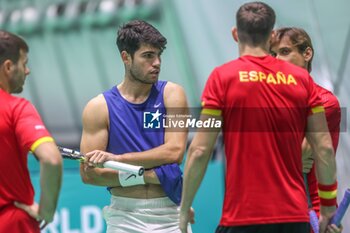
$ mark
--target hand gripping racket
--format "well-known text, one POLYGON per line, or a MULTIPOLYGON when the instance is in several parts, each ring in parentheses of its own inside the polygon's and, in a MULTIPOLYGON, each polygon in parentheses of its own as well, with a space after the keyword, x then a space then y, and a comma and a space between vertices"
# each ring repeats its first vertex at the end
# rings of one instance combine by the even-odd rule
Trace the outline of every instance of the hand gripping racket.
MULTIPOLYGON (((350 204, 350 189, 346 189, 344 196, 329 224, 334 224, 338 227, 340 227, 341 221, 345 214, 350 204)), ((306 188, 308 203, 310 220, 310 224, 314 232, 315 233, 319 233, 319 231, 318 218, 316 213, 313 209, 312 211, 312 206, 308 188, 308 185, 306 173, 304 173, 304 181, 306 188)))
MULTIPOLYGON (((123 171, 135 174, 142 176, 144 172, 144 167, 140 166, 137 166, 119 162, 115 161, 107 161, 103 163, 103 167, 106 168, 110 168, 116 170, 123 171)), ((58 146, 58 148, 63 158, 68 159, 74 160, 83 161, 85 160, 85 156, 81 153, 78 151, 58 146)))
POLYGON ((332 218, 330 222, 330 224, 334 224, 339 227, 341 223, 341 221, 343 217, 344 216, 346 211, 349 206, 350 202, 350 189, 347 189, 345 192, 344 196, 336 211, 335 215, 332 218))

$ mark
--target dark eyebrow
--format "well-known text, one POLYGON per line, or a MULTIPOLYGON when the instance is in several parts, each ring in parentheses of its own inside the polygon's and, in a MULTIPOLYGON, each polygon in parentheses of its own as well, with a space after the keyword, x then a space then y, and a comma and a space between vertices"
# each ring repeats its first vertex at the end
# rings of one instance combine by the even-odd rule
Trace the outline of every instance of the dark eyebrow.
POLYGON ((292 48, 290 47, 283 47, 278 49, 279 51, 284 50, 292 50, 292 48))
POLYGON ((148 50, 141 53, 142 54, 148 54, 146 53, 156 54, 156 52, 154 51, 148 50))

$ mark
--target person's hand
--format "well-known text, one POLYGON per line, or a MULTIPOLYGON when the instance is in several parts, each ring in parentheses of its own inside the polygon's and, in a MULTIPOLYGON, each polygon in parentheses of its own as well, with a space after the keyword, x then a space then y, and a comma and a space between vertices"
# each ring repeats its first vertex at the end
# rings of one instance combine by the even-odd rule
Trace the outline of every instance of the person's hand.
POLYGON ((326 233, 341 233, 343 231, 343 227, 342 225, 339 227, 338 228, 335 224, 331 224, 327 226, 327 228, 326 233))
POLYGON ((303 173, 304 173, 308 174, 310 171, 313 165, 314 161, 312 154, 312 150, 310 145, 308 143, 306 139, 304 139, 302 145, 302 163, 303 173))
POLYGON ((39 205, 35 202, 31 205, 27 205, 22 203, 16 202, 14 202, 14 204, 17 208, 21 209, 26 212, 33 218, 38 221, 38 226, 39 224, 40 229, 44 229, 48 223, 52 221, 53 220, 53 216, 52 218, 46 218, 46 219, 39 215, 39 205))
POLYGON ((310 171, 314 163, 314 158, 312 157, 312 153, 308 153, 305 151, 303 151, 302 159, 303 167, 303 173, 304 173, 308 174, 310 171))
POLYGON ((186 211, 181 211, 180 209, 180 219, 179 227, 182 233, 187 233, 188 225, 189 223, 194 224, 194 218, 195 212, 194 214, 194 209, 191 207, 190 209, 186 211))
POLYGON ((336 210, 336 206, 322 206, 322 204, 320 209, 319 226, 319 233, 329 233, 329 230, 333 230, 330 232, 334 233, 337 232, 337 228, 334 227, 336 226, 329 225, 330 221, 334 214, 336 210))
POLYGON ((303 173, 304 173, 308 174, 310 171, 313 165, 314 161, 313 157, 311 156, 313 155, 310 155, 304 156, 304 153, 302 157, 303 173))
POLYGON ((195 214, 195 212, 193 208, 191 207, 189 211, 189 222, 192 224, 196 223, 195 222, 194 218, 195 214))
POLYGON ((319 220, 319 233, 326 233, 327 227, 329 223, 330 219, 330 218, 320 215, 319 220))
POLYGON ((117 156, 113 156, 113 154, 103 151, 99 150, 95 150, 85 154, 85 162, 89 164, 87 165, 98 167, 103 167, 103 163, 107 161, 111 161, 117 156))

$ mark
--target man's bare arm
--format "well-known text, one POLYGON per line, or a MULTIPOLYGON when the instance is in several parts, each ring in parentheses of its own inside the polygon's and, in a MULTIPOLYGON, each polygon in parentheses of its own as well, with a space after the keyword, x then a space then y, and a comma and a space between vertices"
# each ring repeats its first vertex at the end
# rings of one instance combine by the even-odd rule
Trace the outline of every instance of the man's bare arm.
POLYGON ((22 203, 15 202, 16 206, 24 210, 32 217, 38 220, 45 220, 46 224, 53 220, 54 214, 56 209, 61 185, 62 171, 62 159, 60 154, 55 143, 51 142, 44 142, 37 147, 33 152, 36 156, 40 162, 40 197, 39 206, 36 202, 32 205, 26 205, 22 203))
MULTIPOLYGON (((202 181, 214 147, 216 142, 217 137, 220 131, 219 129, 214 129, 210 132, 205 132, 201 131, 197 132, 193 139, 189 148, 184 171, 184 179, 180 212, 180 228, 182 231, 186 231, 188 222, 193 222, 193 218, 190 213, 192 203, 194 199, 196 193, 202 181)), ((201 120, 205 120, 209 118, 213 118, 213 116, 201 115, 201 120)), ((215 117, 219 120, 221 120, 221 117, 215 117)))
MULTIPOLYGON (((336 183, 336 162, 330 134, 329 133, 325 115, 323 112, 314 114, 308 117, 308 121, 307 132, 306 137, 312 148, 315 161, 316 173, 317 179, 319 184, 325 185, 329 187, 336 183)), ((331 206, 322 204, 322 200, 321 198, 320 219, 319 223, 320 225, 320 232, 325 232, 328 224, 336 209, 336 205, 335 204, 331 206)), ((336 200, 336 194, 333 198, 333 200, 336 200)))
POLYGON ((317 178, 318 182, 325 185, 332 184, 336 181, 336 163, 332 144, 332 140, 328 130, 326 119, 324 113, 318 113, 311 115, 308 119, 308 124, 306 137, 311 146, 315 156, 315 162, 317 178))

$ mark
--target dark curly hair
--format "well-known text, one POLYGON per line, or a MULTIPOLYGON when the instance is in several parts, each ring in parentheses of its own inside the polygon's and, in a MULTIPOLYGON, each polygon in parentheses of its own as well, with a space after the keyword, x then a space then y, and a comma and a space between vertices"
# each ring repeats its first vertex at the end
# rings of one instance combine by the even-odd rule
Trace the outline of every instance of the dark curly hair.
POLYGON ((151 45, 152 46, 158 48, 162 51, 166 48, 167 40, 157 29, 148 23, 144 21, 140 20, 134 20, 122 25, 119 29, 117 35, 116 43, 120 52, 125 51, 133 57, 134 53, 140 48, 141 44, 151 45))

